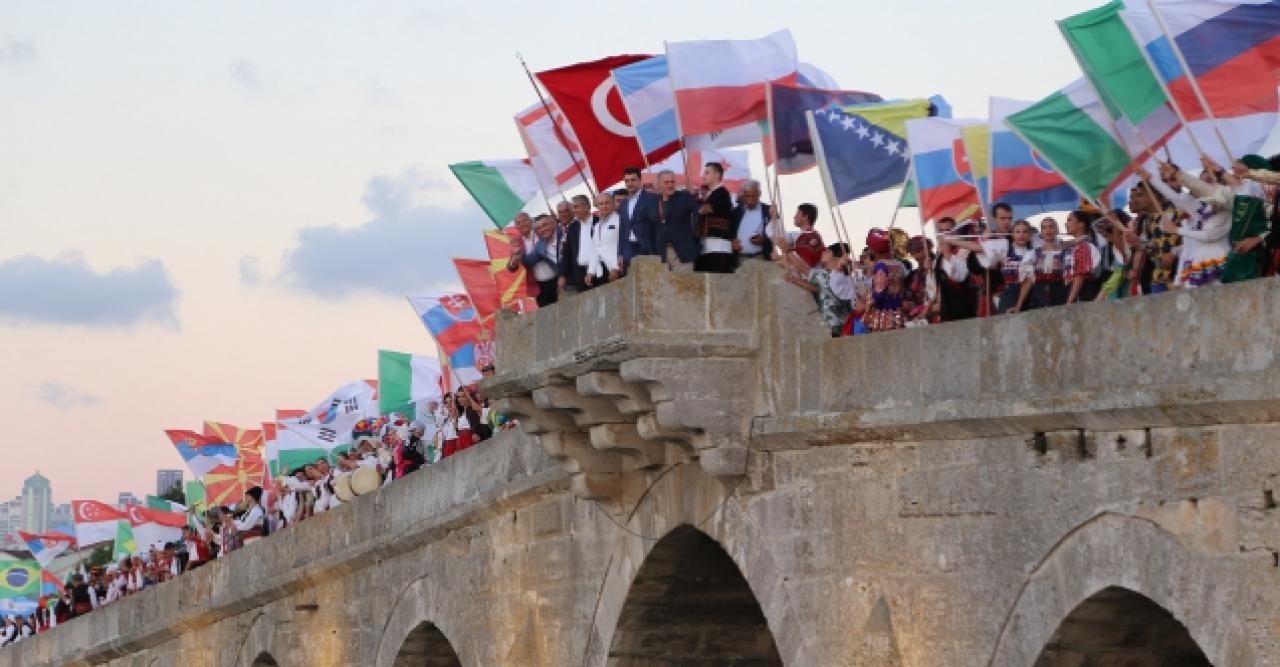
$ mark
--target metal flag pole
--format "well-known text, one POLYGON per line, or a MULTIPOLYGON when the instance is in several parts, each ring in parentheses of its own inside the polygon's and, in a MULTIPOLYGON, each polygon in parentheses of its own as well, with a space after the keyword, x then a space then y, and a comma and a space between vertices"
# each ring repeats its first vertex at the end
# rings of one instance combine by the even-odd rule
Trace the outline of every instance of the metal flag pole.
POLYGON ((546 112, 554 130, 557 136, 573 161, 576 169, 583 180, 593 200, 596 194, 584 170, 570 148, 570 143, 555 119, 554 115, 534 76, 528 67, 521 53, 517 52, 516 56, 527 76, 538 97, 541 104, 546 112))
POLYGON ((1183 53, 1175 38, 1153 0, 1147 0, 1147 4, 1154 18, 1169 42, 1172 50, 1180 65, 1185 73, 1198 101, 1212 125, 1215 134, 1224 150, 1228 163, 1235 158, 1220 129, 1217 119, 1183 53))

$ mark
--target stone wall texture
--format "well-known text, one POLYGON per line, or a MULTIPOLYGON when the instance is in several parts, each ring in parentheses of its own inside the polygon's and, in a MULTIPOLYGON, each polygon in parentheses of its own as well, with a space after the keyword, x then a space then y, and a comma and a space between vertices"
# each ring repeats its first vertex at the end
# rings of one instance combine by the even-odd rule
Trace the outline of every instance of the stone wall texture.
POLYGON ((825 666, 1280 665, 1280 292, 1270 280, 847 339, 826 338, 811 299, 763 264, 733 275, 672 274, 655 262, 639 261, 630 277, 526 317, 502 319, 499 328, 499 373, 486 387, 522 427, 170 582, 0 652, 0 667, 59 665, 163 666, 496 665, 542 666, 751 665, 825 666))

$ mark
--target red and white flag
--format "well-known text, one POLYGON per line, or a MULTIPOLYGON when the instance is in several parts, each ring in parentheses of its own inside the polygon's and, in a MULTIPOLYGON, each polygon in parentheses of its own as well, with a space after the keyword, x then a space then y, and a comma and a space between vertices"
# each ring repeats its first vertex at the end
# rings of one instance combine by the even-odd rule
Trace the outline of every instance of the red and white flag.
MULTIPOLYGON (((604 190, 621 181, 624 169, 630 167, 643 168, 645 161, 633 126, 611 73, 612 69, 650 58, 646 55, 619 55, 540 72, 536 75, 564 114, 579 140, 589 165, 597 190, 604 190)), ((654 156, 658 160, 663 159, 678 147, 672 144, 663 155, 654 156)))
POLYGON ((740 190, 743 182, 751 177, 749 154, 747 150, 731 150, 687 150, 684 155, 677 154, 654 166, 643 174, 644 183, 656 184, 656 174, 664 170, 670 170, 676 175, 678 183, 689 181, 695 188, 701 185, 701 175, 706 164, 710 162, 717 162, 725 169, 722 183, 730 192, 736 195, 740 190))
POLYGON ((186 515, 179 512, 170 512, 146 508, 139 505, 128 506, 127 513, 137 549, 141 552, 154 545, 161 546, 166 543, 181 540, 183 527, 187 524, 186 515))
POLYGON ((577 138, 564 116, 554 101, 549 101, 545 104, 538 102, 516 115, 515 120, 529 158, 544 194, 549 197, 552 192, 573 187, 584 182, 582 175, 590 171, 577 138))
POLYGON ((794 40, 789 31, 785 29, 755 40, 725 40, 674 42, 667 45, 668 66, 676 97, 677 114, 682 135, 687 136, 719 132, 765 119, 767 115, 766 83, 792 83, 796 80, 799 64, 794 40))
POLYGON ((117 521, 128 519, 128 514, 102 502, 90 500, 72 500, 72 507, 76 542, 83 547, 106 541, 110 541, 116 539, 117 521))

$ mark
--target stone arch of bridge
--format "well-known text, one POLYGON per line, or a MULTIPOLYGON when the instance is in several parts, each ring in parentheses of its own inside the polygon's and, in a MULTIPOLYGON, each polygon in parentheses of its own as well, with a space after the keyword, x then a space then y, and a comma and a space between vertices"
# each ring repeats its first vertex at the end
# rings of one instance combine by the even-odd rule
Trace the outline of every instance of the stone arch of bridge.
POLYGON ((1145 663, 1186 667, 1213 667, 1183 625, 1167 611, 1143 595, 1114 585, 1099 591, 1076 607, 1058 626, 1035 662, 1036 666, 1125 664, 1130 660, 1141 660, 1145 663))
POLYGON ((273 625, 266 609, 259 609, 254 612, 236 653, 236 667, 269 667, 273 665, 290 664, 286 659, 283 664, 277 656, 287 656, 288 652, 283 647, 275 645, 276 639, 273 625))
POLYGON ((1148 519, 1103 512, 1078 527, 1059 542, 1031 573, 1004 621, 988 665, 1035 665, 1046 649, 1052 647, 1063 622, 1081 618, 1081 608, 1087 615, 1134 604, 1158 620, 1160 611, 1182 627, 1212 664, 1254 664, 1253 650, 1243 626, 1222 567, 1217 565, 1212 555, 1187 548, 1178 537, 1148 519))
POLYGON ((259 653, 249 667, 278 667, 279 663, 274 658, 271 653, 263 651, 259 653))
POLYGON ((743 510, 743 504, 731 500, 736 485, 708 475, 695 464, 680 464, 659 477, 614 529, 614 545, 594 609, 591 632, 581 665, 595 667, 610 663, 609 654, 630 593, 645 563, 667 537, 692 530, 714 545, 737 570, 762 614, 783 664, 818 664, 807 654, 817 646, 810 623, 804 623, 793 609, 768 540, 762 539, 761 530, 743 510))
POLYGON ((460 648, 448 638, 460 636, 450 626, 449 616, 441 613, 436 587, 429 577, 421 577, 405 586, 398 596, 385 622, 379 643, 375 663, 376 667, 394 667, 411 664, 435 667, 452 667, 464 664, 460 657, 460 648))

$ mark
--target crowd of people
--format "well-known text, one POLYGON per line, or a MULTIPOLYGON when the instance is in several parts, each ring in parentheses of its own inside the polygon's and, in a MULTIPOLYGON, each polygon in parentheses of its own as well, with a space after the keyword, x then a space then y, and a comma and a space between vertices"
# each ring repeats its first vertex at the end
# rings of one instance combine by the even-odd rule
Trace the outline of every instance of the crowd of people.
MULTIPOLYGON (((165 544, 148 545, 145 550, 100 567, 81 567, 61 591, 31 616, 8 616, 0 627, 0 646, 11 644, 193 570, 280 530, 324 512, 491 438, 496 433, 518 425, 493 409, 478 387, 463 386, 435 401, 428 401, 415 420, 400 413, 358 423, 353 431, 353 447, 282 472, 267 488, 252 486, 236 506, 217 506, 200 513, 190 509, 190 524, 182 528, 182 539, 165 544)), ((484 367, 481 376, 492 376, 493 366, 484 367)))
POLYGON ((723 168, 717 163, 706 164, 699 190, 678 189, 674 172, 659 172, 654 190, 643 185, 640 169, 627 169, 622 189, 560 203, 555 215, 517 216, 508 270, 528 269, 528 289, 541 307, 622 277, 636 256, 656 255, 673 271, 731 272, 750 261, 774 261, 786 269, 786 280, 812 294, 821 318, 833 336, 855 335, 1097 300, 1117 299, 1274 275, 1280 243, 1275 186, 1280 183, 1280 155, 1269 159, 1250 155, 1226 169, 1204 156, 1198 176, 1163 162, 1156 177, 1139 168, 1140 182, 1130 190, 1127 209, 1108 209, 1083 201, 1060 222, 1049 215, 1035 223, 1014 217, 1011 205, 995 202, 988 217, 961 221, 946 217, 933 221, 936 239, 892 229, 872 229, 856 258, 847 242, 827 244, 815 228, 820 211, 814 204, 799 204, 793 216, 794 229, 783 229, 777 208, 762 202, 760 182, 744 181, 736 200, 723 185, 723 168))

